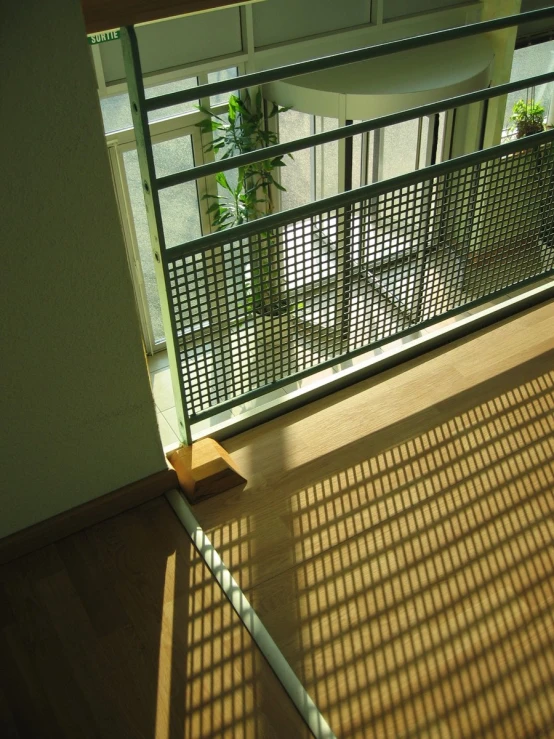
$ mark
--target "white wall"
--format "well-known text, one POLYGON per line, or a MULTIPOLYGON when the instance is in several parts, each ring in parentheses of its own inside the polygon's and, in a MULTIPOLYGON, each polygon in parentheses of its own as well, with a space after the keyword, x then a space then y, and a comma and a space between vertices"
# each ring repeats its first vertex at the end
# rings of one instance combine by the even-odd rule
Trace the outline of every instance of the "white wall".
POLYGON ((3 63, 0 75, 2 126, 0 200, 2 204, 0 302, 2 358, 0 368, 0 537, 8 534, 165 468, 111 181, 88 48, 78 0, 27 0, 3 4, 0 37, 3 63))

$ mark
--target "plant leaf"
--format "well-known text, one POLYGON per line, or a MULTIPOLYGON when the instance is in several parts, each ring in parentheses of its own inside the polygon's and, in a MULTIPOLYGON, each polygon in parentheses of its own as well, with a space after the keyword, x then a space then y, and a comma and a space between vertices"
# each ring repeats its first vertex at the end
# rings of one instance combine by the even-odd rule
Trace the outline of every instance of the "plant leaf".
POLYGON ((197 107, 199 111, 203 113, 208 116, 215 118, 224 123, 224 119, 219 115, 213 112, 208 108, 205 107, 201 105, 199 105, 195 107, 197 107))
POLYGON ((219 184, 226 189, 230 191, 232 191, 232 189, 227 180, 224 172, 220 172, 218 173, 217 173, 215 178, 217 183, 219 184))

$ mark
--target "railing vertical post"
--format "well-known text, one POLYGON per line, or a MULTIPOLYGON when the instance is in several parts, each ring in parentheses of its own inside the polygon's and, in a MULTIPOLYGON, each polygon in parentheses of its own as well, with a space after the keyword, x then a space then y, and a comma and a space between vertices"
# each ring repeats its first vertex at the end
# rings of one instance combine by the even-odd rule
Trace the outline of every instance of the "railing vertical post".
POLYGON ((430 243, 431 213, 434 208, 437 197, 437 190, 436 181, 431 180, 421 185, 420 196, 422 204, 419 226, 417 254, 416 259, 416 275, 413 292, 414 296, 413 304, 410 308, 412 320, 415 324, 423 322, 425 310, 426 282, 427 273, 428 255, 430 243))
POLYGON ((165 336, 179 428, 179 437, 189 446, 192 442, 191 428, 185 404, 185 394, 182 376, 179 368, 180 356, 180 343, 174 314, 170 307, 168 291, 169 278, 165 256, 166 248, 159 197, 157 186, 153 151, 146 108, 144 87, 137 39, 134 27, 130 26, 121 29, 121 40, 132 115, 136 138, 138 157, 150 236, 154 259, 154 265, 160 298, 165 336))
MULTIPOLYGON (((352 295, 353 269, 352 247, 353 217, 354 207, 350 204, 344 210, 344 221, 343 262, 342 268, 343 278, 340 315, 341 319, 341 326, 340 330, 342 351, 347 351, 349 342, 352 295)), ((344 191, 352 191, 353 177, 353 138, 345 139, 344 191)), ((352 125, 353 121, 346 119, 346 125, 352 125)))

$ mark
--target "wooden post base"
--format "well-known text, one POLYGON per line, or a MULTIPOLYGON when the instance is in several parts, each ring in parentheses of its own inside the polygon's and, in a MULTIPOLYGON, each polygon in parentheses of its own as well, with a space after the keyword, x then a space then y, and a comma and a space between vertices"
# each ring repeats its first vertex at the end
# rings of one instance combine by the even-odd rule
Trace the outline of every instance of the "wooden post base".
POLYGON ((245 483, 246 479, 241 476, 227 451, 213 439, 206 438, 194 443, 192 446, 183 446, 167 454, 167 459, 176 472, 181 488, 191 502, 222 492, 245 483))

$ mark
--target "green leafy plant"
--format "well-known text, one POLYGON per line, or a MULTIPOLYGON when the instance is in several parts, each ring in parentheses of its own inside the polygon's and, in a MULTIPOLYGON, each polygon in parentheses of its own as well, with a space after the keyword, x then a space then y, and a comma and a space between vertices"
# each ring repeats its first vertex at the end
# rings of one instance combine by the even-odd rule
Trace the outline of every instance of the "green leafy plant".
MULTIPOLYGON (((284 156, 278 156, 238 168, 233 175, 220 172, 215 177, 218 186, 218 194, 205 194, 204 199, 208 201, 207 212, 213 228, 220 230, 245 223, 274 211, 273 189, 286 190, 275 177, 275 170, 285 166, 284 156)), ((203 106, 199 107, 206 117, 197 124, 203 134, 211 133, 211 139, 204 147, 205 152, 213 152, 222 159, 250 152, 276 144, 278 140, 277 134, 267 129, 263 98, 259 91, 253 100, 247 92, 242 99, 231 94, 226 116, 218 115, 203 106)), ((247 310, 270 316, 280 315, 290 309, 279 279, 279 255, 276 234, 264 232, 256 246, 250 248, 250 275, 247 282, 247 310)), ((271 103, 271 110, 267 115, 267 120, 290 109, 271 103)))
POLYGON ((516 131, 517 138, 521 138, 536 133, 543 131, 544 125, 543 125, 545 110, 543 105, 532 100, 528 101, 521 99, 514 104, 510 118, 512 124, 511 129, 516 131))
MULTIPOLYGON (((278 168, 285 166, 284 156, 278 156, 264 161, 240 167, 235 178, 227 177, 223 171, 216 175, 216 180, 222 191, 215 194, 208 194, 203 197, 210 202, 208 212, 213 227, 219 230, 247 222, 261 215, 273 213, 272 186, 285 192, 285 188, 274 178, 274 171, 278 168)), ((253 101, 247 92, 243 100, 234 94, 230 96, 227 115, 221 116, 200 105, 200 109, 206 116, 198 125, 203 134, 211 132, 213 138, 203 147, 206 152, 212 151, 222 159, 251 152, 278 143, 278 138, 275 132, 267 130, 262 97, 259 91, 253 101)), ((289 109, 272 104, 272 111, 267 115, 269 119, 289 109)))

